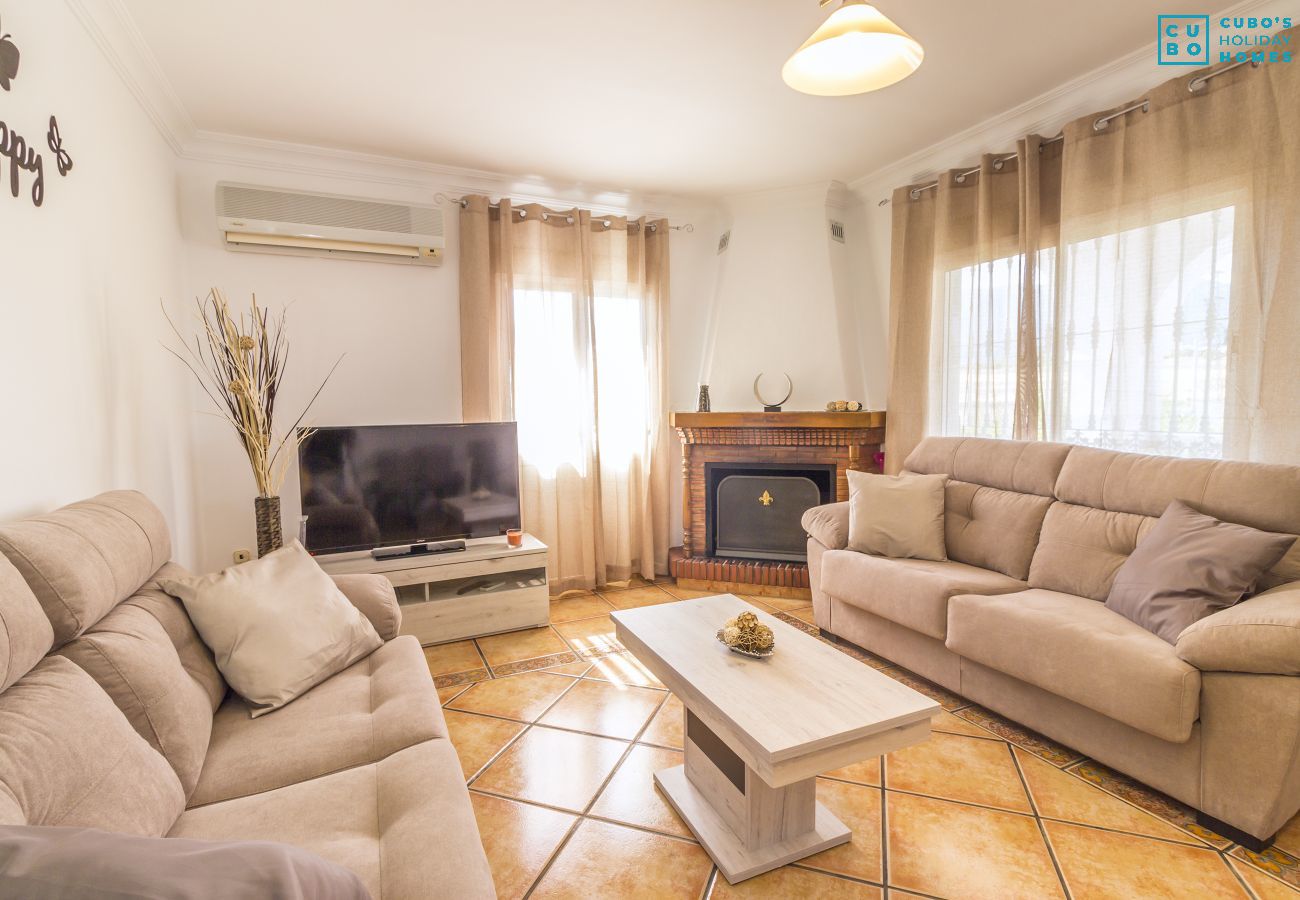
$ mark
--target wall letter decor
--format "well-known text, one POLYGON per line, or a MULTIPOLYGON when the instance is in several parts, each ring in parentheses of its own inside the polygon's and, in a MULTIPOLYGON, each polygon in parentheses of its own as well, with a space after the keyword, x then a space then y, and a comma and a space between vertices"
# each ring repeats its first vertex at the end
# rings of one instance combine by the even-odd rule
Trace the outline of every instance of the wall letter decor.
MULTIPOLYGON (((30 192, 31 200, 34 206, 41 207, 44 197, 44 169, 42 156, 25 138, 4 121, 0 119, 0 158, 7 158, 9 162, 9 185, 12 196, 16 198, 20 196, 20 174, 24 171, 34 174, 30 192)), ((9 92, 18 72, 20 54, 10 35, 0 33, 0 88, 9 92)), ((60 176, 65 176, 71 171, 73 164, 71 157, 64 148, 56 117, 50 115, 46 143, 54 154, 60 176)))

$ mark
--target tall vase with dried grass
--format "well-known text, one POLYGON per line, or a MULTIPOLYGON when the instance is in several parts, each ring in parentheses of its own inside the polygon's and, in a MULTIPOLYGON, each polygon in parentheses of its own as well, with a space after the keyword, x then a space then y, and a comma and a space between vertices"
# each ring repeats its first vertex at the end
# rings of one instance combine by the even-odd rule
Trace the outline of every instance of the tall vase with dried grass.
POLYGON ((297 446, 311 431, 299 427, 343 357, 336 361, 290 428, 278 432, 275 426, 276 403, 287 367, 288 343, 285 332, 286 312, 274 315, 258 304, 254 294, 248 312, 233 313, 224 295, 214 287, 204 300, 195 299, 200 332, 188 341, 164 308, 163 313, 180 343, 180 348, 166 348, 189 369, 220 414, 231 424, 251 466, 258 493, 254 503, 259 557, 283 545, 279 491, 289 464, 296 454, 297 446))

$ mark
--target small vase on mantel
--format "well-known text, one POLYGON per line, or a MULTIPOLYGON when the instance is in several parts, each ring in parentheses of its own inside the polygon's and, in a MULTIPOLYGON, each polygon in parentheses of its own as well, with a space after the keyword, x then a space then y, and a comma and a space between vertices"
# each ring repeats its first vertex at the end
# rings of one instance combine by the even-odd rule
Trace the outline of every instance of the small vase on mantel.
POLYGON ((281 504, 279 496, 257 496, 255 500, 255 512, 257 539, 257 554, 260 558, 283 546, 281 515, 281 504))

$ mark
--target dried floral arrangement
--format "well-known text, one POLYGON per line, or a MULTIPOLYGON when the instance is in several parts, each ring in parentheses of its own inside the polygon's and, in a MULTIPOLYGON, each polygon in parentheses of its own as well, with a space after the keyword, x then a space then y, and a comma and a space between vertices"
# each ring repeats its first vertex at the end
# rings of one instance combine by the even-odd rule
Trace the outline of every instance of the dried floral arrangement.
POLYGON ((757 616, 751 612, 743 612, 736 617, 727 621, 717 633, 717 639, 733 651, 752 656, 769 656, 774 650, 774 635, 771 629, 759 621, 757 616))
POLYGON ((214 287, 203 300, 196 299, 197 317, 201 326, 191 345, 164 308, 163 313, 180 343, 181 349, 166 348, 189 369, 222 416, 231 424, 248 458, 260 497, 276 497, 299 442, 310 433, 298 428, 342 359, 336 361, 290 428, 278 434, 275 425, 276 405, 288 363, 288 343, 285 330, 286 311, 274 315, 258 304, 254 294, 248 311, 235 314, 222 292, 214 287))

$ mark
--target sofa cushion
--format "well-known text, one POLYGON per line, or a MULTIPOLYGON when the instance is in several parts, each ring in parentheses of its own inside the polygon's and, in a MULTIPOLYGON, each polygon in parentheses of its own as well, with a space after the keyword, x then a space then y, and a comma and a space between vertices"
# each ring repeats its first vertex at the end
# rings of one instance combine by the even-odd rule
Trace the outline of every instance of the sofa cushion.
POLYGON ((1030 567, 1028 582, 1031 587, 1082 596, 1104 603, 1111 590, 1115 575, 1144 535, 1153 527, 1156 519, 1142 515, 1111 511, 1057 502, 1048 509, 1030 567))
POLYGON ((357 872, 375 900, 430 897, 491 898, 496 894, 455 750, 447 739, 438 738, 414 745, 377 762, 257 794, 187 810, 176 823, 171 836, 221 840, 270 840, 293 844, 357 872))
POLYGON ((1186 628, 1179 637, 1175 649, 1180 658, 1201 670, 1286 675, 1300 675, 1300 581, 1275 588, 1202 619, 1186 628))
POLYGON ((447 734, 433 681, 418 641, 412 636, 401 636, 271 714, 251 719, 248 703, 233 692, 216 713, 206 763, 189 804, 195 806, 269 790, 353 766, 372 763, 413 744, 447 734))
POLYGON ((36 900, 122 900, 126 898, 163 898, 170 900, 243 900, 258 897, 322 900, 372 900, 356 874, 299 848, 280 843, 240 841, 220 842, 132 835, 85 828, 26 826, 0 826, 0 896, 36 900))
POLYGON ((391 640, 399 634, 402 620, 400 608, 393 585, 385 576, 374 574, 342 574, 330 576, 345 597, 366 617, 382 639, 391 640))
POLYGON ((163 627, 177 652, 181 664, 187 674, 203 688, 211 710, 215 711, 227 693, 227 686, 216 665, 212 652, 202 640, 184 608, 183 602, 163 590, 160 583, 164 578, 183 578, 189 574, 184 568, 174 563, 167 563, 135 594, 123 602, 124 606, 136 606, 150 613, 163 627))
POLYGON ((84 669, 105 690, 138 733, 173 766, 187 795, 193 791, 204 761, 212 726, 213 712, 203 687, 186 673, 171 640, 157 619, 141 607, 123 604, 112 611, 86 633, 65 645, 58 652, 84 669))
POLYGON ((1043 521, 1053 499, 1034 494, 1009 491, 968 482, 949 480, 946 487, 945 514, 945 537, 949 559, 992 570, 1020 580, 1027 578, 1043 521))
POLYGON ((947 632, 947 607, 950 596, 971 592, 1002 593, 1024 590, 1025 583, 999 573, 958 562, 884 558, 846 550, 825 552, 822 565, 822 590, 832 597, 942 641, 947 632))
POLYGON ((844 549, 848 543, 849 504, 848 500, 809 508, 802 516, 801 525, 807 534, 829 549, 844 549))
POLYGON ((161 836, 171 827, 184 806, 184 794, 177 776, 165 760, 138 735, 109 697, 88 674, 68 659, 56 656, 47 658, 0 696, 0 823, 80 826, 147 835, 161 836))
POLYGON ((122 600, 132 595, 171 557, 171 545, 167 525, 160 511, 144 495, 134 491, 115 491, 66 506, 49 514, 0 526, 0 552, 7 556, 28 582, 53 626, 55 646, 60 646, 88 629, 122 600))
POLYGON ((1060 471, 1071 449, 1071 445, 1037 441, 1017 441, 964 437, 927 437, 918 444, 904 461, 903 468, 908 471, 929 474, 945 474, 953 479, 1015 492, 1051 497, 1060 471))
POLYGON ((1199 710, 1200 672, 1179 658, 1170 644, 1099 603, 1084 597, 1037 588, 995 596, 959 595, 949 600, 948 648, 966 658, 1073 701, 1161 739, 1176 742, 1187 741, 1199 710))
MULTIPOLYGON (((1056 498, 1074 504, 1152 517, 1160 516, 1172 500, 1182 500, 1206 515, 1266 531, 1296 535, 1300 534, 1300 467, 1225 460, 1183 459, 1118 452, 1078 446, 1070 448, 1056 487, 1056 498)), ((1265 588, 1300 579, 1300 545, 1296 545, 1260 582, 1265 588)))
POLYGON ((5 690, 39 663, 52 646, 53 632, 49 622, 36 598, 18 571, 4 557, 0 557, 0 692, 5 690))

